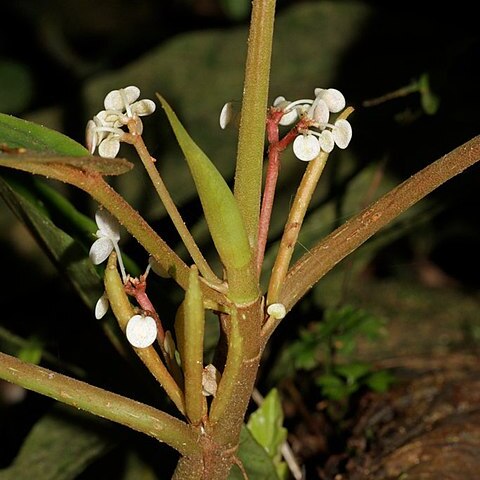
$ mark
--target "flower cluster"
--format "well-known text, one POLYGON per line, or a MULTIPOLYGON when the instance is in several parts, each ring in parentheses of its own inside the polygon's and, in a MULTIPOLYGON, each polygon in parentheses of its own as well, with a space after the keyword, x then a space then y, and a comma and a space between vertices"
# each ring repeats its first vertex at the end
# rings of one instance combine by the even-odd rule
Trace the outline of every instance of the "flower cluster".
POLYGON ((300 135, 296 137, 293 143, 293 150, 296 157, 303 161, 310 161, 317 157, 321 151, 330 153, 336 145, 343 150, 347 147, 352 137, 352 129, 350 123, 346 120, 341 118, 336 120, 333 124, 329 123, 330 113, 337 113, 345 108, 345 98, 341 92, 332 88, 328 89, 316 88, 314 91, 315 99, 302 99, 291 102, 280 96, 276 98, 273 105, 284 112, 279 125, 291 125, 303 118, 308 127, 299 131, 300 135))
MULTIPOLYGON (((117 254, 117 258, 121 273, 123 282, 127 282, 128 279, 123 262, 119 246, 120 236, 120 225, 116 219, 109 212, 104 209, 100 209, 95 213, 95 218, 98 229, 96 233, 97 238, 90 248, 89 257, 94 265, 99 265, 105 261, 114 249, 117 254)), ((157 325, 155 319, 149 316, 137 314, 131 317, 126 326, 126 337, 130 344, 137 348, 145 348, 151 345, 157 337, 157 325)), ((98 299, 95 308, 95 317, 99 319, 103 318, 106 314, 109 308, 109 301, 106 292, 98 299)), ((149 266, 147 272, 153 267, 149 266)))
POLYGON ((154 102, 148 99, 138 100, 140 93, 139 87, 134 86, 129 86, 123 89, 114 90, 108 93, 104 101, 105 110, 100 111, 93 119, 88 121, 86 129, 86 145, 92 155, 97 147, 100 156, 108 158, 115 158, 119 151, 121 138, 125 133, 123 127, 129 123, 132 119, 135 121, 135 127, 136 133, 141 134, 143 130, 143 125, 139 117, 148 115, 154 112, 156 107, 154 102))

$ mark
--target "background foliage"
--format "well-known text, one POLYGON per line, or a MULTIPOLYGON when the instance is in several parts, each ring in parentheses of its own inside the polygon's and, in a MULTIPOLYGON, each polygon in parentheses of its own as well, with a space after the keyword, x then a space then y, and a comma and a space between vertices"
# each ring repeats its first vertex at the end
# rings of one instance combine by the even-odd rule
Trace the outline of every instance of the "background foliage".
MULTIPOLYGON (((347 152, 334 152, 318 189, 298 247, 300 252, 389 188, 478 133, 478 62, 480 46, 476 17, 468 3, 433 8, 406 1, 396 8, 374 1, 283 1, 278 2, 271 82, 271 100, 281 94, 292 100, 311 95, 315 86, 339 88, 353 107, 354 140, 347 152), (420 78, 430 81, 418 91, 370 107, 366 101, 415 84, 420 78)), ((100 109, 107 91, 132 84, 139 86, 143 97, 152 98, 158 90, 174 108, 189 131, 228 179, 233 175, 236 129, 219 130, 218 114, 225 101, 241 99, 249 2, 221 0, 130 1, 23 0, 2 5, 4 22, 0 31, 0 111, 38 122, 62 132, 83 143, 85 122, 100 109)), ((292 314, 273 340, 258 384, 261 392, 282 382, 282 371, 270 376, 282 350, 295 347, 308 330, 314 338, 324 310, 348 303, 384 317, 391 326, 387 339, 373 348, 361 343, 357 360, 371 360, 408 342, 417 353, 478 342, 480 327, 478 313, 479 231, 476 212, 479 172, 476 166, 430 196, 332 271, 292 314), (420 322, 420 335, 411 335, 420 322)), ((0 209, 0 259, 5 270, 1 299, 0 349, 42 363, 140 400, 160 402, 151 379, 135 364, 126 364, 111 346, 87 305, 92 301, 79 298, 5 203, 0 209)), ((117 472, 115 478, 168 478, 172 465, 155 453, 157 445, 132 433, 101 425, 90 418, 70 423, 69 413, 30 393, 21 402, 7 405, 5 392, 0 419, 0 430, 11 440, 0 452, 0 468, 10 467, 0 478, 22 478, 22 463, 33 454, 44 455, 45 463, 55 464, 65 453, 50 446, 68 441, 71 457, 79 460, 68 473, 39 472, 36 478, 93 478, 104 469, 117 472), (63 434, 44 448, 36 443, 53 422, 63 434), (97 432, 97 437, 82 436, 84 429, 97 432), (123 464, 116 461, 122 448, 126 452, 123 464)), ((147 142, 177 203, 208 258, 212 252, 191 180, 162 113, 144 122, 147 142)), ((65 195, 80 212, 92 217, 96 206, 81 192, 54 183, 42 182, 0 171, 7 184, 20 186, 50 217, 54 228, 68 229, 80 252, 87 250, 89 234, 61 223, 61 215, 53 215, 41 185, 47 184, 65 195)), ((141 168, 113 180, 116 187, 153 223, 172 246, 179 243, 155 195, 149 194, 141 168)), ((304 167, 288 151, 283 159, 266 268, 271 264, 288 205, 304 167)), ((179 292, 157 279, 155 295, 167 322, 172 320, 179 292)), ((323 398, 318 390, 310 390, 312 377, 300 374, 295 386, 312 412, 323 398)), ((132 239, 125 239, 122 247, 142 269, 147 259, 132 239)), ((297 409, 287 410, 287 422, 293 435, 305 427, 297 409)), ((317 444, 311 454, 304 444, 301 455, 308 466, 322 460, 314 453, 332 453, 317 444)), ((282 391, 291 400, 292 383, 282 391)), ((130 158, 129 149, 122 147, 121 155, 130 158)), ((210 335, 215 335, 214 321, 209 323, 210 335)))

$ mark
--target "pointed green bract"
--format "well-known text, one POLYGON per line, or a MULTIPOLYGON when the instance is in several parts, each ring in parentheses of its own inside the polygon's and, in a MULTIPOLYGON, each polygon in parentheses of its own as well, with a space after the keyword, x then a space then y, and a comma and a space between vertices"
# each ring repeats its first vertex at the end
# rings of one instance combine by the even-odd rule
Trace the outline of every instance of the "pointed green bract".
POLYGON ((221 260, 227 271, 227 276, 229 270, 247 270, 251 261, 252 255, 249 245, 246 230, 234 196, 224 179, 212 162, 188 134, 169 105, 161 96, 157 94, 167 115, 178 142, 184 154, 196 186, 212 238, 221 260))

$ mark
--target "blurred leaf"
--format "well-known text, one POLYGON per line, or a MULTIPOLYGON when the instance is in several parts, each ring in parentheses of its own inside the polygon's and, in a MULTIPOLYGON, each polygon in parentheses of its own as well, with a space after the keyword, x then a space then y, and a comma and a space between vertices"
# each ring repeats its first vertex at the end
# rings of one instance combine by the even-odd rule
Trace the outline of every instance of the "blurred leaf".
POLYGON ((440 103, 440 98, 431 90, 430 81, 430 76, 425 72, 420 78, 418 82, 418 86, 421 98, 421 104, 424 111, 429 115, 434 115, 438 110, 440 103))
MULTIPOLYGON (((264 448, 254 439, 248 428, 244 426, 241 431, 239 447, 237 454, 248 476, 249 480, 279 480, 275 466, 264 448)), ((227 480, 244 480, 244 476, 238 466, 234 465, 227 480)))
POLYGON ((369 373, 371 369, 371 366, 367 364, 363 363, 349 363, 351 364, 339 365, 335 366, 335 372, 339 375, 345 378, 347 385, 353 385, 358 384, 362 377, 363 377, 369 373))
POLYGON ((243 20, 247 18, 250 12, 251 2, 250 0, 220 0, 220 3, 223 10, 228 17, 234 20, 239 21, 243 20))
POLYGON ((90 417, 85 414, 62 408, 55 408, 52 412, 41 418, 34 426, 27 437, 12 465, 5 469, 0 471, 0 479, 7 480, 33 479, 38 480, 73 480, 90 464, 110 450, 118 440, 110 435, 105 422, 90 417))
POLYGON ((324 374, 315 378, 315 384, 321 387, 322 394, 327 398, 331 400, 340 400, 344 399, 348 397, 357 389, 357 385, 351 386, 352 385, 347 385, 343 379, 338 376, 331 374, 324 374))
POLYGON ((103 290, 100 277, 88 257, 86 250, 70 236, 60 229, 46 216, 44 211, 37 205, 26 199, 11 186, 7 181, 0 177, 0 193, 11 209, 27 226, 31 230, 38 242, 47 253, 59 270, 66 273, 83 301, 92 309, 103 290))
POLYGON ((387 370, 383 370, 371 373, 364 379, 363 383, 372 390, 376 392, 384 392, 388 390, 395 381, 395 377, 392 373, 387 370))
POLYGON ((21 111, 27 108, 32 96, 33 82, 29 71, 26 66, 10 60, 0 59, 0 111, 9 113, 13 113, 21 111))
POLYGON ((37 337, 33 336, 27 340, 20 350, 18 356, 23 361, 28 363, 39 364, 42 358, 43 350, 43 344, 37 337))
POLYGON ((250 415, 247 425, 247 427, 255 439, 266 451, 276 466, 278 472, 283 472, 284 468, 280 451, 282 444, 286 441, 288 432, 283 426, 284 415, 278 390, 274 388, 268 394, 258 409, 250 415))
POLYGON ((120 480, 160 480, 164 477, 158 477, 151 466, 143 460, 141 456, 135 451, 129 450, 126 455, 124 473, 120 480))

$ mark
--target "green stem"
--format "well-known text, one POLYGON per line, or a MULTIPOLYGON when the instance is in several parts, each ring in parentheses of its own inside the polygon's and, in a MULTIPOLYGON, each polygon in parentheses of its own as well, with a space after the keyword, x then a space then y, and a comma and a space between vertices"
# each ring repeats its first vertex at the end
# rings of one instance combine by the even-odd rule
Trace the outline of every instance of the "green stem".
MULTIPOLYGON (((114 251, 109 258, 107 267, 105 271, 105 287, 110 304, 121 329, 125 332, 128 321, 136 314, 124 290, 124 286, 117 269, 117 259, 114 251)), ((164 389, 167 394, 182 414, 185 414, 185 406, 183 393, 161 360, 154 347, 151 346, 146 348, 132 348, 144 364, 164 389)))
POLYGON ((480 136, 477 136, 423 169, 370 205, 322 240, 307 253, 292 267, 287 276, 279 296, 279 300, 289 310, 306 294, 311 287, 344 258, 355 250, 378 231, 420 200, 444 183, 480 160, 480 136))
POLYGON ((139 156, 167 212, 191 257, 205 279, 209 282, 216 285, 221 285, 222 281, 217 277, 203 256, 199 248, 183 220, 158 170, 155 166, 141 135, 130 135, 129 137, 139 156))
POLYGON ((151 436, 162 442, 166 443, 184 455, 195 455, 199 453, 200 447, 197 441, 197 435, 193 429, 183 422, 165 413, 154 408, 133 400, 38 366, 23 362, 14 357, 0 353, 0 378, 56 400, 115 422, 151 436))
POLYGON ((326 164, 329 154, 322 151, 318 157, 309 163, 299 186, 285 225, 284 232, 282 236, 278 253, 273 267, 268 289, 267 300, 267 305, 278 302, 278 296, 288 271, 289 266, 302 224, 313 194, 326 164))
POLYGON ((249 36, 244 87, 238 145, 234 193, 238 203, 246 228, 251 247, 255 248, 258 231, 264 150, 266 113, 267 107, 275 8, 275 0, 253 0, 252 12, 249 36))

